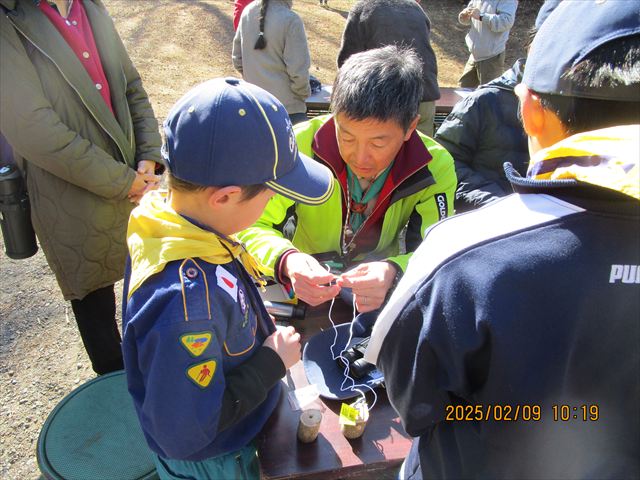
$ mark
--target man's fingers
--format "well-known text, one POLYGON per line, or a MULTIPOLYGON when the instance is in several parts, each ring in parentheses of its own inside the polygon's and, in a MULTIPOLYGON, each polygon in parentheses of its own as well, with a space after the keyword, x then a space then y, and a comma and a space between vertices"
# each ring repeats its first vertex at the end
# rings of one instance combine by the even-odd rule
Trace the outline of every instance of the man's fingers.
POLYGON ((304 284, 300 284, 300 282, 296 282, 294 285, 294 289, 296 296, 310 305, 315 306, 333 298, 340 292, 340 287, 336 285, 330 287, 304 284))
POLYGON ((356 307, 358 311, 362 313, 372 311, 377 309, 381 307, 384 300, 384 298, 375 297, 364 295, 356 295, 356 307))

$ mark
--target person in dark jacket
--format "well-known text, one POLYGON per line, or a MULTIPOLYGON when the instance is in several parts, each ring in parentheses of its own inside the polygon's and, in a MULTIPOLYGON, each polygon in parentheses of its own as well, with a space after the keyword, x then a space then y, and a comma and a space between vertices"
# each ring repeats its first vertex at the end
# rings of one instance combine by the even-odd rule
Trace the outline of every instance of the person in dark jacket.
POLYGON ((446 219, 429 230, 389 302, 377 320, 364 358, 382 369, 389 397, 409 434, 416 438, 400 473, 400 478, 528 478, 545 479, 640 478, 640 253, 640 21, 640 5, 636 2, 566 2, 561 2, 542 25, 532 45, 522 81, 516 88, 531 155, 527 176, 522 178, 511 166, 506 173, 517 192, 476 211, 446 219))
POLYGON ((100 0, 54 1, 32 1, 0 0, 0 129, 7 139, 25 176, 31 204, 31 220, 42 249, 66 300, 70 301, 84 345, 96 373, 101 374, 123 369, 120 334, 117 327, 114 284, 123 277, 126 254, 125 237, 129 213, 146 190, 157 187, 160 178, 156 173, 161 167, 158 125, 142 81, 125 48, 108 13, 100 0))
POLYGON ((524 69, 525 59, 518 59, 512 67, 500 77, 480 87, 454 106, 452 111, 437 131, 434 138, 453 155, 459 184, 456 192, 455 209, 458 213, 478 208, 513 192, 512 188, 505 175, 503 167, 504 162, 510 162, 520 174, 526 173, 529 158, 526 135, 518 116, 518 100, 513 89, 521 81, 524 69))
POLYGON ((416 0, 358 0, 349 13, 343 34, 337 62, 339 68, 354 53, 394 44, 400 46, 412 47, 418 55, 423 65, 423 93, 419 107, 420 121, 416 129, 428 136, 433 137, 433 122, 435 115, 435 101, 441 97, 437 81, 437 60, 430 43, 430 20, 416 0))

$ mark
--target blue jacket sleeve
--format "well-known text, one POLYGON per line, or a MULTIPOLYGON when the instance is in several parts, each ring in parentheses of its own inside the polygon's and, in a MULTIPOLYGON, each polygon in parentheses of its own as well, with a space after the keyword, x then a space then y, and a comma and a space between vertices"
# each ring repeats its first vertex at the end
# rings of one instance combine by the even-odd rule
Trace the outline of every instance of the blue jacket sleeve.
POLYGON ((139 415, 143 428, 168 458, 185 458, 201 450, 211 443, 217 432, 223 395, 225 390, 225 378, 223 370, 221 349, 208 321, 171 323, 151 330, 142 335, 137 335, 135 340, 138 360, 137 366, 144 381, 144 398, 138 398, 139 415), (212 334, 211 341, 201 356, 194 358, 182 344, 185 335, 199 332, 212 334))

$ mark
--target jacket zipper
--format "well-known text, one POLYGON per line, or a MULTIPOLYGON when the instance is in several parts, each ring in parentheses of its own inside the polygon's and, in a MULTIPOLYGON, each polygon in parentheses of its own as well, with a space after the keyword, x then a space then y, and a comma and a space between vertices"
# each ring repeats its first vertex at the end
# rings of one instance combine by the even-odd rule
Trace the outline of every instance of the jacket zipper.
POLYGON ((114 137, 104 125, 100 121, 95 113, 89 107, 87 103, 78 90, 69 80, 63 71, 55 61, 45 52, 27 35, 14 23, 12 22, 14 26, 27 40, 56 66, 65 80, 76 93, 81 100, 83 104, 100 126, 109 136, 117 147, 121 154, 125 165, 127 157, 114 137))
MULTIPOLYGON (((127 111, 128 115, 127 116, 130 129, 130 146, 133 153, 134 159, 135 160, 136 153, 134 141, 134 128, 132 118, 132 116, 129 105, 127 100, 126 104, 127 106, 127 111)), ((126 75, 122 72, 125 89, 125 97, 128 86, 126 75)))

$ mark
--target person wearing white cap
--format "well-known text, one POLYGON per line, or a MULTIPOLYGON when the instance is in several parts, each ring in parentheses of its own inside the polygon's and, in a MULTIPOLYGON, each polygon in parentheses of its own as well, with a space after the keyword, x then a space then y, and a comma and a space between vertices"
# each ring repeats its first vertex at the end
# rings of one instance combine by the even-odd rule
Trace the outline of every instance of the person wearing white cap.
POLYGON ((516 87, 524 129, 528 136, 531 161, 526 177, 520 177, 509 163, 504 168, 516 192, 476 211, 448 219, 432 228, 410 262, 409 268, 374 326, 364 358, 382 370, 390 400, 409 434, 416 437, 399 478, 484 478, 611 479, 640 477, 640 235, 640 3, 615 0, 564 0, 543 22, 531 46, 522 82, 516 87))

